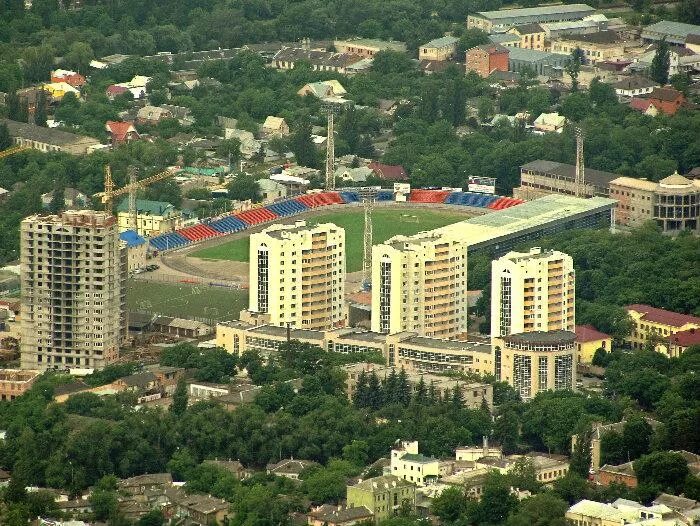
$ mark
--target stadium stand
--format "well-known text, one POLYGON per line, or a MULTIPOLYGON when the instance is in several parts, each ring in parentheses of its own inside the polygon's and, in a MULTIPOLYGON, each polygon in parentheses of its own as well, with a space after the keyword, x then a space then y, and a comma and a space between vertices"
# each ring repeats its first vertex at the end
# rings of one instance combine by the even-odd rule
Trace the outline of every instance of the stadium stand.
POLYGON ((294 200, 289 200, 276 203, 266 206, 266 208, 281 217, 284 217, 297 214, 306 211, 309 207, 301 202, 294 200))
POLYGON ((234 233, 245 229, 248 225, 243 221, 233 216, 228 216, 228 217, 217 219, 210 222, 209 225, 211 228, 223 234, 234 233))
POLYGON ((191 241, 176 232, 172 232, 168 233, 162 234, 149 239, 150 244, 158 250, 167 250, 180 247, 189 244, 191 241))
POLYGON ((254 225, 273 220, 279 216, 267 208, 260 207, 262 208, 257 208, 235 213, 234 216, 243 221, 249 225, 254 225))
POLYGON ((426 203, 443 203, 450 193, 449 191, 441 190, 429 190, 413 189, 409 196, 409 202, 426 203))
POLYGON ((205 224, 196 225, 180 229, 176 232, 191 241, 198 241, 220 235, 218 231, 205 224))

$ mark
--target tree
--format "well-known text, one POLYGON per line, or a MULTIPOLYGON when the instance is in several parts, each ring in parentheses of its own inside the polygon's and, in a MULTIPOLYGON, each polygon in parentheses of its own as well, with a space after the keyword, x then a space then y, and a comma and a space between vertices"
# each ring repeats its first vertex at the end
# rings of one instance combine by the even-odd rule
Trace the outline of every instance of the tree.
POLYGON ((9 133, 8 126, 4 123, 0 123, 0 152, 11 147, 13 143, 12 139, 9 133))
POLYGON ((686 479, 689 474, 689 470, 686 459, 679 453, 673 452, 658 451, 642 457, 634 462, 633 467, 638 480, 639 484, 657 488, 658 491, 668 491, 674 494, 678 494, 683 489, 686 479))
POLYGON ((436 516, 440 518, 442 524, 448 524, 456 522, 464 513, 466 509, 466 505, 468 501, 463 489, 453 486, 446 489, 433 499, 431 511, 436 516))
POLYGON ((88 43, 77 41, 72 43, 68 51, 64 57, 64 61, 67 66, 81 72, 86 72, 91 61, 95 58, 95 54, 92 48, 88 43))
POLYGON ((670 62, 670 46, 664 37, 658 42, 656 52, 652 60, 649 72, 651 79, 660 84, 664 85, 668 83, 670 62))
POLYGON ((37 100, 37 104, 34 117, 34 121, 36 125, 46 127, 47 123, 47 96, 45 90, 41 89, 38 94, 37 100))
POLYGON ((519 437, 519 421, 517 413, 512 410, 506 410, 495 420, 493 433, 494 439, 500 443, 505 453, 513 453, 517 450, 517 446, 519 437))
POLYGON ((517 508, 517 498, 511 494, 507 477, 497 472, 493 472, 488 475, 484 484, 484 488, 481 499, 477 506, 472 509, 470 515, 470 519, 475 523, 480 525, 493 524, 499 524, 506 520, 510 513, 517 508))
POLYGON ((541 485, 537 482, 537 476, 534 464, 531 458, 527 457, 520 457, 515 462, 508 475, 512 486, 516 488, 534 493, 538 491, 541 485))
POLYGON ((606 367, 609 361, 609 354, 606 350, 602 348, 598 348, 594 353, 592 360, 591 365, 601 367, 606 367))
POLYGON ((20 98, 15 92, 11 92, 7 94, 6 98, 7 114, 9 119, 18 121, 22 119, 20 119, 20 98))
POLYGON ((653 433, 653 429, 646 419, 641 414, 636 414, 625 421, 623 428, 622 437, 628 460, 636 459, 649 452, 650 443, 653 433))
POLYGON ((186 411, 188 403, 188 387, 183 377, 178 382, 175 390, 173 394, 170 410, 172 414, 178 417, 182 415, 186 411))
POLYGON ((52 197, 51 201, 49 205, 49 211, 54 214, 58 213, 64 208, 65 204, 65 184, 63 178, 59 177, 55 182, 54 187, 52 193, 52 197))
POLYGON ((315 146, 311 138, 311 124, 308 117, 304 117, 299 123, 290 140, 290 149, 294 154, 297 162, 300 166, 304 166, 314 168, 318 167, 318 154, 315 146))
POLYGON ((692 80, 689 73, 677 73, 672 76, 669 79, 670 84, 677 90, 683 92, 687 96, 690 85, 692 84, 692 80))
POLYGON ((591 451, 592 430, 588 425, 585 430, 578 434, 577 440, 572 452, 570 463, 570 471, 575 474, 583 478, 588 477, 592 460, 591 451))
POLYGON ((534 495, 522 501, 517 511, 508 517, 506 524, 508 526, 566 526, 565 514, 568 508, 567 503, 560 498, 550 493, 544 493, 542 494, 534 495))
POLYGON ((165 516, 161 510, 156 509, 150 511, 140 518, 136 524, 139 526, 162 526, 165 522, 165 516))
POLYGON ((583 52, 578 46, 572 50, 570 59, 566 66, 566 73, 570 76, 571 80, 571 91, 574 92, 578 91, 579 84, 578 80, 578 76, 580 72, 581 65, 583 64, 584 56, 583 52))

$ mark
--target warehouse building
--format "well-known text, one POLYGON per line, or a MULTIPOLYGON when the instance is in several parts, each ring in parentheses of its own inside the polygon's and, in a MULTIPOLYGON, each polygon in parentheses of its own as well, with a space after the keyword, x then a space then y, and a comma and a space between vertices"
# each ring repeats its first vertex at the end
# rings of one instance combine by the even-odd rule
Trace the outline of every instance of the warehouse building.
POLYGON ((672 21, 663 20, 647 26, 642 31, 641 36, 643 41, 647 43, 657 42, 663 39, 672 44, 680 46, 684 46, 687 39, 690 35, 700 35, 700 26, 696 25, 672 21))
POLYGON ((569 5, 543 6, 530 8, 495 10, 479 12, 468 16, 467 23, 467 28, 477 28, 489 32, 508 29, 513 26, 534 23, 559 22, 565 21, 580 20, 595 13, 595 9, 585 4, 571 4, 569 5))
POLYGON ((5 119, 0 119, 0 124, 5 124, 14 143, 18 146, 24 146, 46 152, 63 152, 75 155, 83 155, 89 153, 100 146, 100 141, 94 138, 60 130, 47 128, 28 123, 5 119))
POLYGON ((564 68, 571 58, 569 56, 532 49, 527 49, 515 47, 513 48, 508 48, 508 70, 514 72, 531 71, 538 75, 551 75, 557 69, 564 68))

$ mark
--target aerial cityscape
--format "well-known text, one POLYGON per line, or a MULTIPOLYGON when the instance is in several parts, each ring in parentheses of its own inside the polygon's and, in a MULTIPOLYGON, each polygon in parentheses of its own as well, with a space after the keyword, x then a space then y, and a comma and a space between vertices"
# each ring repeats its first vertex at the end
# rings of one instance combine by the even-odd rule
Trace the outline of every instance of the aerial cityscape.
POLYGON ((700 2, 696 0, 349 0, 0 0, 0 526, 700 526, 700 2))

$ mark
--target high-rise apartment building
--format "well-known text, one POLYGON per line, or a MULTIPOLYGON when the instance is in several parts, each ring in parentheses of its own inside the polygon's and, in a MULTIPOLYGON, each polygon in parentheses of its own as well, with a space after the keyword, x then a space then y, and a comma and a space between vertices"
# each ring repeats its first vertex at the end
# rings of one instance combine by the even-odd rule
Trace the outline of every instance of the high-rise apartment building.
POLYGON ((323 330, 343 326, 346 322, 344 302, 345 256, 345 230, 331 223, 308 226, 303 220, 291 225, 277 224, 250 236, 249 310, 241 313, 242 320, 299 328, 323 330))
POLYGON ((47 216, 33 215, 21 222, 21 294, 22 298, 21 325, 21 369, 60 369, 78 367, 99 369, 117 360, 121 341, 126 329, 124 310, 124 282, 126 269, 122 255, 116 219, 108 213, 82 210, 47 216))
POLYGON ((491 303, 491 331, 492 339, 513 334, 537 331, 553 331, 558 330, 575 331, 575 276, 572 257, 557 251, 544 251, 540 248, 534 248, 525 253, 511 252, 492 262, 491 303))
POLYGON ((420 336, 448 339, 465 339, 467 332, 467 246, 465 242, 456 239, 452 236, 435 232, 426 232, 411 236, 396 236, 372 248, 372 308, 371 323, 372 331, 391 334, 407 331, 415 332, 420 336))

